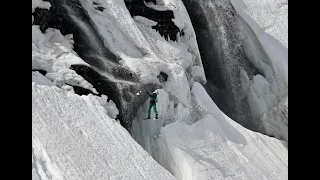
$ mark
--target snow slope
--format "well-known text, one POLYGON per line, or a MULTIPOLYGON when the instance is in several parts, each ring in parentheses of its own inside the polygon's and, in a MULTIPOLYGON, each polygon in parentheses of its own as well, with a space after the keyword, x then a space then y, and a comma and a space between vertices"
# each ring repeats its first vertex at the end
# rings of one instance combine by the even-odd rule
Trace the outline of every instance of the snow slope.
MULTIPOLYGON (((187 118, 176 122, 177 116, 175 113, 176 108, 170 101, 165 91, 159 89, 160 95, 158 108, 159 116, 159 120, 142 120, 146 115, 147 102, 139 112, 140 114, 134 122, 131 134, 149 153, 155 159, 178 179, 184 180, 219 179, 250 179, 254 180, 261 179, 288 179, 288 151, 283 142, 279 140, 248 130, 235 122, 224 114, 211 99, 200 83, 194 83, 192 87, 191 94, 192 98, 196 104, 188 113, 197 112, 197 117, 201 119, 191 125, 187 123, 187 118)), ((186 113, 185 111, 180 111, 180 116, 186 113)))
POLYGON ((116 121, 108 116, 105 108, 101 106, 99 98, 93 95, 85 96, 79 96, 61 89, 33 83, 32 86, 32 178, 37 179, 82 180, 130 179, 135 180, 152 179, 162 180, 175 179, 172 175, 151 158, 149 154, 131 138, 130 134, 116 121))

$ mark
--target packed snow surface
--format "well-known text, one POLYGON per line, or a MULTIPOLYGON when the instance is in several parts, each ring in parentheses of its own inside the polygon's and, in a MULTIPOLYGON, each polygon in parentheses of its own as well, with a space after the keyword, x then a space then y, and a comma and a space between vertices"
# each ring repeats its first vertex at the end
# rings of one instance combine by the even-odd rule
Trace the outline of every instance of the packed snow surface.
POLYGON ((128 132, 116 121, 108 116, 106 110, 102 105, 98 97, 92 95, 86 96, 80 96, 55 87, 33 84, 32 85, 32 173, 33 179, 85 180, 128 179, 145 180, 164 180, 175 179, 171 174, 162 167, 139 145, 133 140, 128 132))

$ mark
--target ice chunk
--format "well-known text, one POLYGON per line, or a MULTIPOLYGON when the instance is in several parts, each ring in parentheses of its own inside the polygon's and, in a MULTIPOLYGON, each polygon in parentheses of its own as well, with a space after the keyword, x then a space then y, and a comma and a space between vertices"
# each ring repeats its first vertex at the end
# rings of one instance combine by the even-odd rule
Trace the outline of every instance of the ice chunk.
POLYGON ((51 5, 49 2, 41 0, 32 0, 32 13, 34 12, 36 8, 47 9, 48 9, 52 6, 51 5))
POLYGON ((32 73, 32 82, 35 82, 36 84, 43 85, 51 86, 55 86, 55 84, 47 78, 37 71, 33 72, 32 73))

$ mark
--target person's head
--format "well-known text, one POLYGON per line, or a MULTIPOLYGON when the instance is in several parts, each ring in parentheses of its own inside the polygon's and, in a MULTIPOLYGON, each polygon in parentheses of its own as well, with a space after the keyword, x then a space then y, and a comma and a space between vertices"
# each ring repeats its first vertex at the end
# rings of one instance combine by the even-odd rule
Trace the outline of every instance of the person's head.
POLYGON ((155 96, 159 95, 158 89, 157 91, 156 89, 153 93, 154 97, 155 96))

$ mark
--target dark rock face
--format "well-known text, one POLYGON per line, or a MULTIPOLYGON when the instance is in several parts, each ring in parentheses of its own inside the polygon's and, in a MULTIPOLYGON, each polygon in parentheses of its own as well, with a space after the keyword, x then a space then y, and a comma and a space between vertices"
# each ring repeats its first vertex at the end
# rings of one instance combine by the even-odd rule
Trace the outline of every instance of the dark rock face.
MULTIPOLYGON (((167 40, 168 40, 167 36, 169 36, 171 40, 175 41, 176 39, 177 33, 180 31, 178 27, 170 20, 174 18, 173 12, 168 10, 169 11, 158 11, 145 6, 144 2, 143 1, 145 0, 125 0, 125 2, 126 6, 130 13, 132 17, 135 16, 142 16, 159 23, 157 25, 152 27, 152 28, 156 30, 167 40)), ((145 2, 152 2, 156 5, 156 0, 149 0, 145 2)))
MULTIPOLYGON (((87 81, 92 84, 95 89, 99 92, 98 96, 101 96, 102 94, 107 95, 112 95, 114 96, 107 97, 112 100, 117 104, 120 104, 120 102, 118 102, 118 98, 115 98, 120 95, 116 94, 118 92, 113 92, 113 89, 116 87, 113 86, 114 84, 108 81, 108 79, 102 76, 91 68, 83 65, 72 65, 70 69, 74 70, 75 72, 81 76, 87 81)), ((88 90, 80 87, 77 87, 73 86, 74 88, 75 93, 83 93, 80 95, 87 95, 92 92, 88 90), (88 92, 89 91, 89 93, 85 93, 88 92)))
POLYGON ((261 131, 261 121, 252 119, 250 108, 243 92, 242 93, 240 78, 240 67, 244 69, 251 79, 255 74, 261 74, 258 69, 251 64, 246 55, 242 45, 242 39, 239 34, 241 23, 237 16, 237 14, 231 4, 225 2, 220 5, 215 4, 215 1, 209 0, 213 6, 209 6, 208 0, 183 0, 183 2, 186 7, 194 28, 207 80, 207 84, 204 86, 210 96, 224 113, 245 127, 255 131, 261 131))
POLYGON ((71 25, 66 21, 65 21, 62 15, 62 13, 60 9, 52 8, 52 10, 51 10, 36 8, 34 13, 31 14, 34 16, 34 20, 33 24, 38 25, 40 25, 40 30, 44 33, 46 29, 51 28, 59 29, 60 31, 63 35, 70 34, 72 33, 72 29, 71 28, 67 28, 71 25))
MULTIPOLYGON (((74 51, 86 62, 92 66, 88 67, 81 65, 74 65, 70 67, 95 87, 94 88, 98 91, 99 95, 103 94, 108 96, 108 98, 114 101, 119 111, 118 118, 123 126, 128 130, 130 130, 132 121, 138 108, 146 101, 147 95, 136 96, 136 94, 141 91, 152 91, 157 88, 155 85, 149 84, 141 84, 138 76, 129 70, 119 65, 119 58, 112 53, 104 44, 99 34, 92 25, 90 19, 83 10, 78 0, 70 0, 66 1, 62 0, 48 0, 51 4, 50 10, 41 9, 37 8, 33 14, 34 18, 33 24, 38 25, 43 33, 48 28, 59 29, 63 35, 69 34, 73 34, 74 44, 74 51), (75 16, 81 20, 85 27, 78 25, 74 18, 75 16)), ((80 87, 73 86, 75 93, 82 95, 86 95, 92 92, 80 87)), ((103 11, 105 9, 96 3, 92 5, 99 11, 103 11)))

